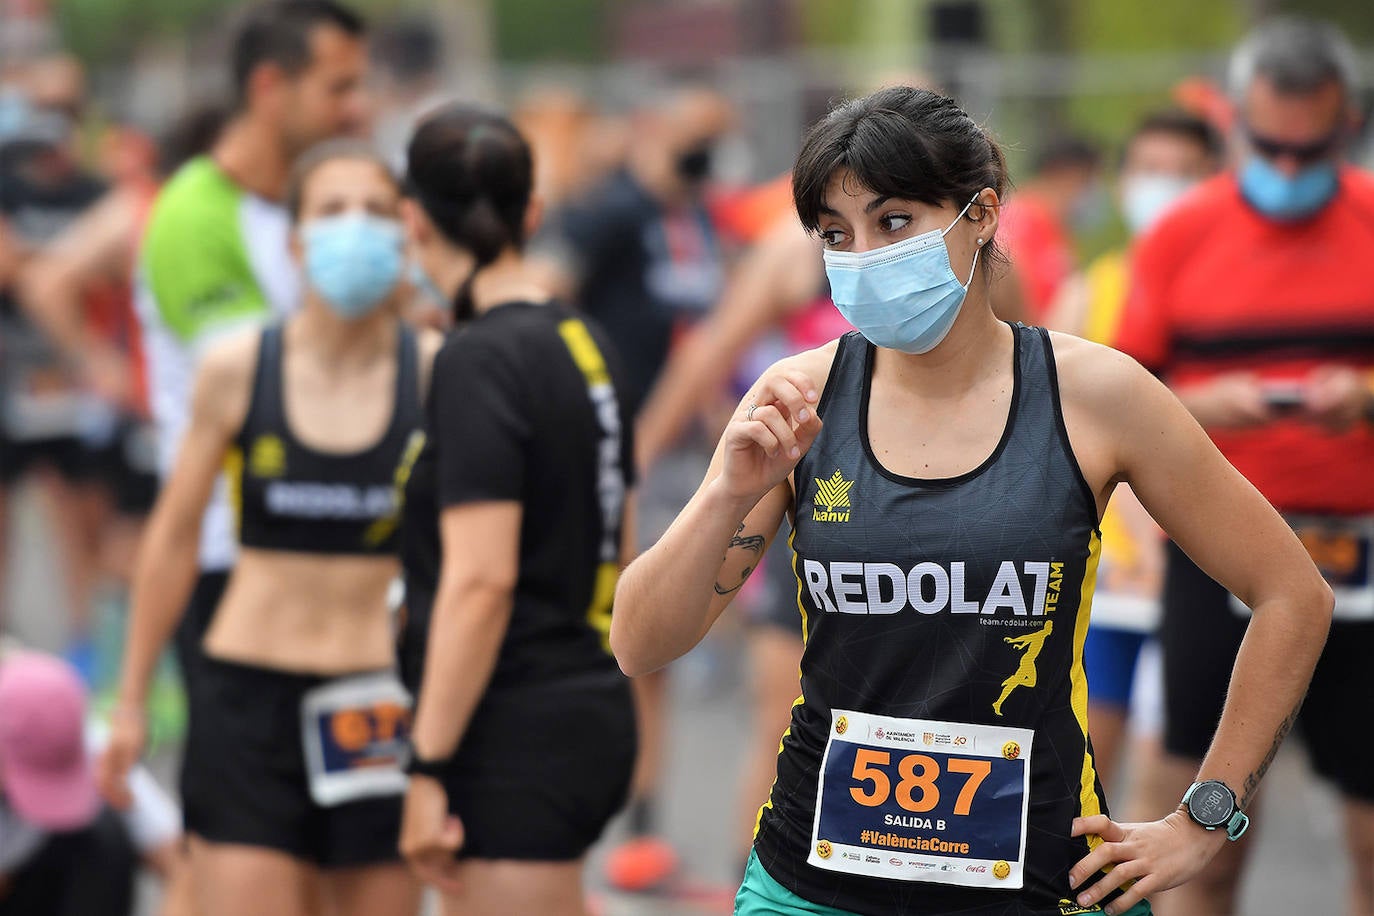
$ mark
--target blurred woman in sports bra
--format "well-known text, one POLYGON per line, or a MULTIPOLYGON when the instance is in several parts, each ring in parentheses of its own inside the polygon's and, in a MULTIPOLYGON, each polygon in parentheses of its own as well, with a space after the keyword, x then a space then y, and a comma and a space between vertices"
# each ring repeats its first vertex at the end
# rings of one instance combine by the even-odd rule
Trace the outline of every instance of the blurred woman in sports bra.
POLYGON ((191 420, 172 475, 157 502, 138 561, 119 701, 101 771, 102 789, 118 804, 126 796, 126 773, 147 739, 143 713, 150 676, 194 585, 199 522, 223 467, 238 511, 240 556, 204 641, 205 667, 191 694, 192 715, 180 785, 201 912, 211 916, 257 911, 278 914, 414 914, 419 893, 395 851, 404 779, 398 764, 409 716, 407 696, 395 676, 386 589, 398 573, 396 469, 420 443, 421 406, 438 335, 418 334, 401 323, 394 305, 404 272, 399 183, 367 146, 340 140, 314 149, 298 162, 287 200, 296 226, 291 245, 307 280, 302 310, 286 322, 227 339, 206 354, 195 387, 191 420))

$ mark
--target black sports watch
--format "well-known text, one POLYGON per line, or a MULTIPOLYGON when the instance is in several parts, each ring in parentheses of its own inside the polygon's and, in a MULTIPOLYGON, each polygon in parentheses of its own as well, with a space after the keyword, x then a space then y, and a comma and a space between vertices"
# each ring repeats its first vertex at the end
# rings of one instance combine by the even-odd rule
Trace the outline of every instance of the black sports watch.
POLYGON ((435 759, 426 759, 419 756, 412 742, 407 740, 402 751, 402 771, 408 776, 417 775, 441 780, 448 769, 449 758, 435 759))
POLYGON ((1248 830, 1249 818, 1240 809, 1235 793, 1224 782, 1217 780, 1206 780, 1193 783, 1183 797, 1182 804, 1193 821, 1208 831, 1224 828, 1229 841, 1237 840, 1248 830))

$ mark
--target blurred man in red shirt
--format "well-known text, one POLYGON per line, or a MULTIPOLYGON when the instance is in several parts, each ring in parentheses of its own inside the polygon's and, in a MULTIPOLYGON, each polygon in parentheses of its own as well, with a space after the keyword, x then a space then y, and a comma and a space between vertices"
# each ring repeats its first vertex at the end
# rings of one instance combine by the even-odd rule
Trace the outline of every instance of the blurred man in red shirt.
MULTIPOLYGON (((1374 694, 1367 672, 1374 649, 1374 373, 1374 290, 1365 256, 1374 257, 1374 179, 1341 161, 1355 126, 1356 58, 1347 40, 1330 25, 1292 19, 1272 21, 1256 30, 1237 50, 1230 70, 1242 151, 1235 169, 1197 188, 1155 226, 1137 248, 1133 288, 1117 344, 1164 378, 1235 466, 1286 516, 1337 594, 1336 620, 1304 706, 1289 719, 1305 738, 1316 771, 1336 784, 1343 796, 1352 864, 1351 913, 1374 914, 1374 739, 1362 720, 1374 694)), ((1217 724, 1250 610, 1170 544, 1161 631, 1165 665, 1167 763, 1155 784, 1160 808, 1175 803, 1188 787, 1217 724)), ((1161 914, 1232 913, 1245 847, 1229 845, 1198 879, 1153 901, 1161 914)))
POLYGON ((1029 323, 1042 324, 1062 284, 1073 274, 1077 267, 1073 231, 1089 228, 1096 218, 1109 215, 1109 201, 1100 179, 1101 160, 1098 150, 1080 138, 1064 137, 1048 145, 1036 156, 1031 178, 1014 191, 1002 212, 999 239, 1006 247, 1020 284, 1029 323))

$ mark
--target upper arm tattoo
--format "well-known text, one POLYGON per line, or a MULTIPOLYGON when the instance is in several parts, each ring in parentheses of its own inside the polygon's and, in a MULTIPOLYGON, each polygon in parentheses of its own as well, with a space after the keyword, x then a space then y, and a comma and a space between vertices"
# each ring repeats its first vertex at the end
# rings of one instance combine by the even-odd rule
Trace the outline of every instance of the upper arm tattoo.
POLYGON ((728 544, 723 562, 730 557, 731 551, 743 550, 751 554, 748 564, 743 568, 738 581, 731 585, 725 584, 718 580, 714 583, 714 591, 716 595, 724 596, 734 593, 742 587, 756 567, 766 539, 761 535, 744 535, 745 526, 742 522, 728 544))

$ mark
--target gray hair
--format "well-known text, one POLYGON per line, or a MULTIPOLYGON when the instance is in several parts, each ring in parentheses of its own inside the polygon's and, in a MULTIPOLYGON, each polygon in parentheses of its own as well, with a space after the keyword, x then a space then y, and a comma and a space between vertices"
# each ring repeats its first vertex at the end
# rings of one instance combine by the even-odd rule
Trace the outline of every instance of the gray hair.
POLYGON ((1339 28, 1326 21, 1295 17, 1282 17, 1268 20, 1250 32, 1232 54, 1228 76, 1229 88, 1233 98, 1240 98, 1257 77, 1264 77, 1281 93, 1304 94, 1313 92, 1333 81, 1338 83, 1349 98, 1360 86, 1360 66, 1354 47, 1339 28))

